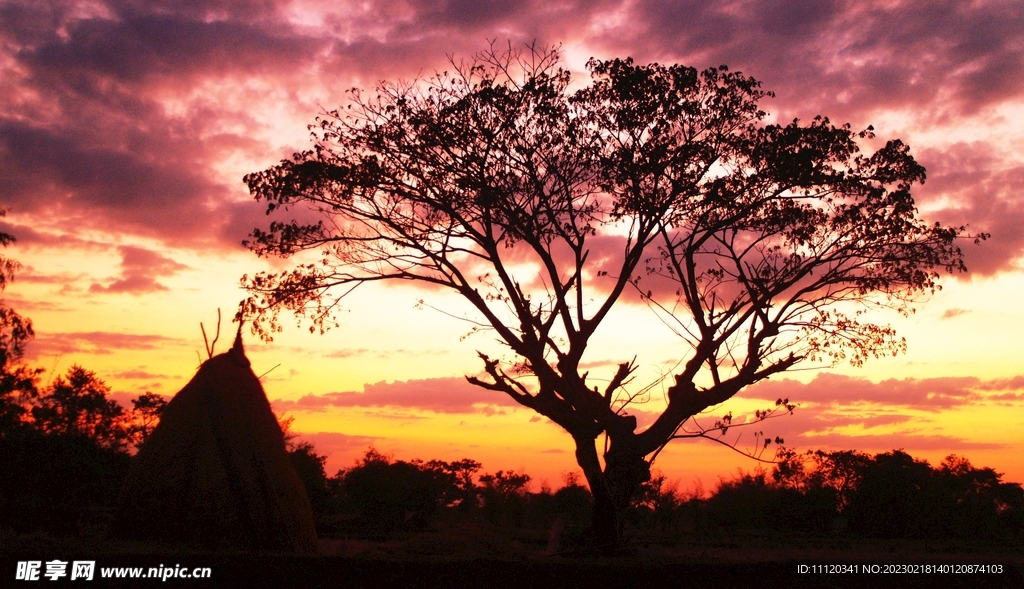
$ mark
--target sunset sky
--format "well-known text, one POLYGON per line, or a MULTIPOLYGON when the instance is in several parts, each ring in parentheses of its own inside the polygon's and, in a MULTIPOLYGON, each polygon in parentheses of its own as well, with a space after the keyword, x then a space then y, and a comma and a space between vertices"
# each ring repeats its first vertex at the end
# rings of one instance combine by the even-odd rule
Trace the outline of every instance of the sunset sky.
MULTIPOLYGON (((903 450, 934 463, 954 452, 1024 483, 1024 308, 1024 3, 1007 1, 564 1, 468 0, 335 2, 212 0, 0 0, 0 206, 8 211, 0 226, 19 240, 4 252, 24 265, 3 296, 7 304, 33 320, 37 335, 27 354, 30 362, 46 369, 44 382, 76 363, 96 372, 123 403, 146 390, 171 396, 189 380, 205 353, 200 321, 212 335, 219 307, 224 315, 219 352, 230 345, 242 274, 289 267, 290 260, 261 260, 239 244, 254 227, 266 225, 263 206, 250 198, 241 178, 310 146, 307 126, 319 113, 345 104, 347 89, 428 76, 489 46, 487 42, 561 44, 565 65, 584 81, 587 58, 633 57, 637 62, 679 63, 702 68, 723 64, 759 79, 776 97, 762 103, 774 122, 822 115, 858 129, 873 124, 879 139, 902 138, 929 173, 915 194, 923 218, 993 235, 979 247, 965 241, 968 274, 943 278, 943 290, 921 303, 909 318, 881 313, 874 320, 892 324, 909 343, 908 354, 853 366, 804 365, 745 391, 707 416, 750 413, 783 396, 800 405, 795 413, 744 432, 738 447, 751 447, 754 429, 782 438, 793 449, 903 450)), ((453 295, 379 283, 360 288, 349 298, 337 328, 322 336, 294 323, 268 345, 247 334, 248 353, 278 414, 294 418, 292 428, 328 456, 329 473, 349 465, 370 446, 401 459, 479 459, 486 470, 519 469, 556 487, 575 468, 572 441, 559 427, 495 393, 472 387, 463 378, 483 369, 475 350, 495 348, 492 335, 465 336, 470 326, 415 302, 459 315, 468 309, 453 295)), ((638 382, 651 382, 676 362, 684 348, 645 305, 629 300, 603 326, 588 357, 591 373, 609 378, 616 364, 637 357, 638 382)), ((688 490, 699 480, 706 488, 755 463, 708 441, 678 441, 660 456, 654 467, 688 490)), ((636 414, 649 423, 663 398, 657 385, 636 414)))

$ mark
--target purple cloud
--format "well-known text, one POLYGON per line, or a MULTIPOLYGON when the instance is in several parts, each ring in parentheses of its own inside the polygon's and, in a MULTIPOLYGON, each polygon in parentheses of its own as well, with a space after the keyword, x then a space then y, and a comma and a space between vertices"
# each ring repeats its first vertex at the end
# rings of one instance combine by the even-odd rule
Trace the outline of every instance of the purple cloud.
MULTIPOLYGON (((273 1, 112 0, 89 2, 74 1, 55 3, 9 1, 0 6, 0 171, 4 181, 4 200, 14 220, 48 219, 48 230, 67 236, 97 229, 158 239, 181 248, 235 248, 254 226, 267 224, 261 207, 246 198, 239 178, 227 174, 215 164, 228 160, 253 161, 253 172, 306 145, 275 139, 280 114, 310 121, 318 109, 342 105, 346 87, 372 88, 378 80, 410 79, 448 68, 446 54, 465 59, 485 46, 484 39, 565 43, 573 58, 634 56, 639 63, 655 60, 705 67, 724 63, 759 78, 779 96, 765 106, 783 119, 821 114, 862 127, 887 108, 915 112, 917 127, 948 123, 1024 96, 1024 8, 1013 2, 972 3, 965 0, 890 3, 781 0, 760 3, 647 0, 635 1, 388 2, 306 8, 299 20, 288 3, 273 1), (267 103, 249 101, 248 87, 267 103)), ((973 168, 963 165, 979 157, 975 147, 936 150, 915 145, 931 175, 921 202, 946 198, 960 203, 939 212, 936 220, 994 233, 984 248, 968 248, 969 266, 982 275, 1004 270, 1024 252, 1020 175, 996 148, 973 168)))
POLYGON ((682 61, 702 68, 725 63, 765 81, 790 106, 854 120, 866 113, 883 107, 922 107, 966 113, 1020 94, 1024 49, 1019 42, 1024 36, 1024 10, 1015 3, 972 3, 961 0, 947 0, 924 5, 912 2, 875 3, 802 0, 776 0, 750 5, 736 1, 712 3, 653 0, 631 3, 627 15, 613 34, 600 41, 606 51, 616 54, 631 54, 643 60, 682 61))

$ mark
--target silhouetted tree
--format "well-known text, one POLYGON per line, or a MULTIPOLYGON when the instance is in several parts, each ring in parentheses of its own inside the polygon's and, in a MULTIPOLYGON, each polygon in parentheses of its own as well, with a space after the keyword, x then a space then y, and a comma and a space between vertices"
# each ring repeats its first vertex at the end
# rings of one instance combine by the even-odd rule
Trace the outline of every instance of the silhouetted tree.
MULTIPOLYGON (((43 369, 31 368, 22 363, 25 345, 34 334, 31 320, 22 316, 0 300, 0 439, 13 429, 23 425, 31 403, 37 395, 38 378, 43 369)), ((4 291, 20 266, 19 262, 0 255, 0 292, 4 291)), ((0 245, 5 247, 17 240, 11 235, 0 231, 0 245)), ((0 208, 0 218, 7 212, 0 208)))
POLYGON ((107 524, 113 504, 129 465, 127 446, 134 433, 121 407, 115 401, 104 398, 109 390, 93 373, 76 366, 69 370, 67 379, 59 377, 40 393, 37 389, 38 376, 43 370, 17 365, 13 370, 6 366, 0 377, 0 400, 11 400, 10 390, 15 389, 14 402, 0 403, 0 416, 4 421, 0 434, 0 526, 8 526, 19 531, 42 530, 53 533, 73 533, 100 529, 107 524))
POLYGON ((125 449, 130 438, 129 424, 124 410, 115 400, 106 398, 111 389, 92 372, 74 364, 68 371, 66 377, 58 376, 39 398, 30 411, 36 427, 47 434, 81 436, 93 439, 102 447, 113 449, 125 449))
POLYGON ((443 492, 437 478, 431 473, 410 462, 395 461, 371 448, 354 468, 339 472, 340 486, 346 497, 355 507, 364 530, 372 537, 386 537, 404 525, 421 526, 437 511, 443 492))
POLYGON ((129 428, 129 433, 132 444, 137 447, 145 443, 149 436, 158 424, 161 415, 167 404, 166 400, 161 396, 147 391, 147 392, 132 400, 131 421, 129 428))
POLYGON ((873 537, 950 539, 957 538, 968 541, 1019 542, 1024 525, 1024 491, 1019 484, 1002 482, 1000 474, 989 468, 974 468, 966 458, 950 455, 936 468, 899 450, 872 456, 857 451, 809 452, 802 456, 789 451, 773 471, 772 476, 778 486, 799 491, 803 497, 803 504, 797 509, 810 521, 818 521, 813 529, 826 530, 825 522, 832 516, 841 515, 851 532, 873 537), (803 464, 805 459, 814 465, 809 469, 803 464))
POLYGON ((120 449, 100 446, 95 439, 82 435, 47 434, 31 428, 23 428, 0 443, 0 527, 9 527, 19 531, 44 530, 52 533, 69 534, 100 530, 109 522, 110 513, 129 466, 129 455, 120 449))
POLYGON ((526 497, 529 491, 530 476, 526 474, 500 470, 492 474, 484 474, 479 477, 480 487, 480 494, 483 504, 482 508, 485 518, 492 523, 502 523, 518 527, 522 525, 526 507, 526 497))
POLYGON ((931 476, 931 469, 927 462, 915 459, 905 452, 895 450, 889 453, 880 454, 865 465, 855 488, 851 494, 845 512, 850 519, 850 530, 884 538, 898 538, 918 535, 917 524, 921 521, 922 510, 927 508, 927 502, 921 500, 928 488, 931 476))
POLYGON ((722 66, 702 71, 677 65, 635 65, 631 60, 589 61, 590 85, 573 91, 555 50, 499 51, 493 48, 470 63, 415 84, 382 84, 371 98, 355 90, 351 104, 316 120, 314 148, 245 178, 252 195, 278 216, 298 205, 310 211, 254 231, 247 245, 260 256, 287 256, 308 250, 323 252, 322 260, 279 273, 263 273, 241 280, 252 295, 239 310, 266 339, 279 328, 279 312, 286 309, 313 319, 311 330, 329 328, 340 300, 361 283, 403 279, 453 290, 475 310, 474 329, 491 329, 512 353, 507 359, 481 355, 486 376, 469 382, 507 395, 559 424, 574 440, 578 460, 595 500, 594 531, 598 544, 617 544, 621 514, 650 473, 650 462, 673 438, 707 436, 707 430, 683 428, 691 417, 730 398, 745 387, 804 361, 853 361, 901 351, 905 345, 889 327, 869 323, 863 310, 887 306, 904 312, 915 297, 936 288, 937 270, 965 270, 955 240, 964 230, 931 225, 918 219, 910 190, 925 174, 901 141, 891 141, 871 155, 860 155, 857 140, 872 136, 818 117, 809 123, 765 124, 760 82, 722 66), (579 368, 592 336, 624 293, 632 288, 664 315, 684 340, 679 372, 668 378, 666 410, 642 432, 626 409, 632 363, 622 363, 600 391, 579 368), (604 433, 607 441, 602 457, 595 442, 604 433))
POLYGON ((553 493, 556 513, 564 518, 566 529, 579 528, 590 524, 593 506, 593 498, 587 488, 580 484, 580 479, 576 473, 568 473, 565 478, 563 486, 553 493))
POLYGON ((480 491, 474 480, 482 465, 477 461, 469 459, 462 459, 457 461, 449 462, 438 460, 431 460, 425 463, 415 460, 411 462, 432 473, 438 482, 442 495, 439 499, 441 505, 447 507, 457 507, 460 512, 465 513, 472 511, 477 506, 480 491))
POLYGON ((331 493, 325 469, 326 456, 320 455, 310 442, 301 442, 294 445, 288 449, 289 458, 304 487, 312 508, 315 522, 319 530, 324 525, 326 520, 336 511, 337 507, 335 499, 331 493))
POLYGON ((42 369, 29 367, 19 362, 0 366, 0 439, 12 430, 26 425, 26 417, 29 413, 31 404, 38 394, 38 382, 42 369))
MULTIPOLYGON (((20 359, 23 353, 25 344, 34 334, 31 321, 0 302, 0 365, 5 365, 10 361, 20 359)), ((6 289, 8 283, 14 279, 15 274, 20 268, 20 263, 8 257, 0 256, 0 292, 6 289)), ((15 237, 4 232, 0 232, 0 244, 5 248, 16 241, 15 237)), ((6 211, 0 208, 0 217, 5 216, 6 211)))
POLYGON ((676 512, 686 500, 678 491, 677 484, 668 484, 665 475, 657 475, 652 477, 641 485, 640 490, 634 497, 632 519, 635 524, 641 527, 648 527, 663 530, 673 529, 676 519, 676 512))
POLYGON ((867 454, 855 451, 840 451, 826 452, 818 451, 813 454, 816 465, 814 471, 809 475, 807 485, 808 489, 826 489, 834 493, 836 510, 840 513, 844 511, 849 501, 849 495, 858 487, 859 483, 872 460, 867 454))
MULTIPOLYGON (((723 480, 708 501, 709 515, 712 523, 729 528, 783 531, 809 531, 821 526, 821 518, 813 516, 805 495, 795 488, 774 484, 763 470, 752 473, 745 473, 732 480, 723 480)), ((831 520, 833 505, 828 505, 830 512, 827 520, 831 520)))

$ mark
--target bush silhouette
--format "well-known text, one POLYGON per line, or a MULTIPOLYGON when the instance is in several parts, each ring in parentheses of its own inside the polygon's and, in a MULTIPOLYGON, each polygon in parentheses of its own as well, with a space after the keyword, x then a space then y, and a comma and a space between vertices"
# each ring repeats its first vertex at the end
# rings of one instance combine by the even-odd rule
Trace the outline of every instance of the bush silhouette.
POLYGON ((423 525, 436 513, 444 488, 433 473, 409 462, 396 461, 372 449, 367 452, 358 465, 338 475, 340 489, 357 512, 362 531, 372 537, 385 537, 402 527, 418 527, 423 525))
POLYGON ((329 487, 329 481, 324 466, 327 457, 318 454, 310 442, 296 444, 289 452, 289 458, 305 489, 311 505, 318 534, 332 516, 335 515, 338 509, 337 502, 329 487))
POLYGON ((591 524, 591 516, 593 508, 593 498, 588 489, 577 482, 574 478, 570 478, 565 485, 553 493, 554 503, 557 514, 564 517, 566 529, 580 529, 585 528, 591 524))
POLYGON ((498 471, 493 474, 480 475, 480 482, 481 486, 480 495, 483 502, 482 509, 485 519, 491 523, 508 525, 518 527, 523 525, 526 512, 529 479, 529 475, 503 471, 498 471))
POLYGON ((119 488, 129 466, 129 457, 126 453, 103 446, 93 439, 80 434, 46 434, 30 428, 21 428, 0 439, 0 464, 4 465, 0 478, 0 525, 22 532, 37 530, 62 535, 98 531, 107 523, 119 488))

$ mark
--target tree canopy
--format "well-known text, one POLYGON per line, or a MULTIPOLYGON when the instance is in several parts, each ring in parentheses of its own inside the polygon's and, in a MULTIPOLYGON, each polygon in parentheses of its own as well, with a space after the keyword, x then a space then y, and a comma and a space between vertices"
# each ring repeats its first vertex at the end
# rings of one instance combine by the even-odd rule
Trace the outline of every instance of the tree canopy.
POLYGON ((872 128, 856 131, 818 116, 809 122, 770 123, 759 102, 771 96, 757 80, 722 66, 701 71, 678 65, 637 65, 630 59, 590 60, 590 84, 577 89, 555 50, 500 51, 493 48, 467 63, 453 63, 453 69, 413 83, 382 83, 371 97, 355 89, 348 106, 322 115, 312 126, 314 147, 244 180, 274 218, 267 229, 256 229, 246 244, 260 256, 288 256, 308 250, 321 252, 321 261, 242 278, 251 295, 239 311, 266 339, 281 328, 278 314, 285 309, 312 319, 312 330, 328 328, 343 296, 366 281, 405 280, 447 288, 461 295, 476 312, 476 327, 494 331, 512 355, 496 359, 481 353, 485 373, 467 378, 474 384, 507 395, 561 425, 575 440, 577 458, 595 498, 595 532, 614 544, 620 512, 650 473, 648 464, 671 439, 696 435, 684 428, 688 419, 756 382, 806 361, 853 361, 901 351, 906 345, 889 326, 873 323, 866 312, 881 306, 907 313, 909 303, 936 289, 939 272, 965 270, 957 240, 966 229, 927 224, 919 218, 910 189, 926 177, 906 145, 895 139, 864 155, 859 145, 875 142, 872 128), (679 372, 670 376, 665 412, 641 432, 626 407, 626 386, 636 365, 623 361, 601 391, 579 369, 591 338, 612 309, 629 292, 639 293, 681 337, 679 372), (602 466, 595 440, 607 435, 602 466))

